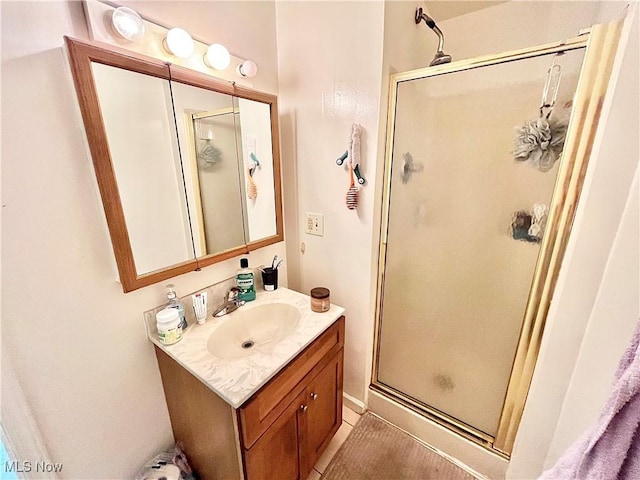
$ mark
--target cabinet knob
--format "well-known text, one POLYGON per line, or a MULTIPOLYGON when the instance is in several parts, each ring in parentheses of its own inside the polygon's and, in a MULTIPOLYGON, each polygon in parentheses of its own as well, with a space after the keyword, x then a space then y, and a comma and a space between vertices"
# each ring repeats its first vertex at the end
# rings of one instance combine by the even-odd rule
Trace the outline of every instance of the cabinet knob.
POLYGON ((315 393, 311 393, 310 396, 313 400, 316 400, 318 396, 319 395, 315 393))
POLYGON ((308 406, 306 405, 302 405, 301 404, 300 409, 302 412, 306 412, 308 408, 308 406))

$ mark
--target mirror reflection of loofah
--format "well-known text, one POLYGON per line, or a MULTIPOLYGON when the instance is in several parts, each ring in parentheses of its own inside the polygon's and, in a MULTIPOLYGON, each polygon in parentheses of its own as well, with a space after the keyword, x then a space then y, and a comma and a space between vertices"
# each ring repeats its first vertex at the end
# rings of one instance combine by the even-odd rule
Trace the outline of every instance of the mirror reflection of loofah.
POLYGON ((197 158, 200 162, 201 166, 205 167, 211 165, 219 163, 222 159, 222 151, 214 146, 209 140, 206 140, 197 153, 197 158))
POLYGON ((514 157, 516 161, 529 161, 542 172, 546 172, 552 168, 555 162, 561 155, 564 144, 567 128, 566 123, 555 118, 546 118, 542 116, 534 120, 525 122, 523 126, 517 129, 517 135, 515 140, 514 157))

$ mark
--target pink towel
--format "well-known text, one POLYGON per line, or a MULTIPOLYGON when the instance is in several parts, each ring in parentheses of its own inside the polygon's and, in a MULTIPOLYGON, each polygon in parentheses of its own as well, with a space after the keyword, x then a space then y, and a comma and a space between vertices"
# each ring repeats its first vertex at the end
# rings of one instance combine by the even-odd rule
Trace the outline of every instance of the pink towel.
POLYGON ((640 321, 631 343, 621 360, 615 375, 614 388, 607 402, 603 408, 598 422, 568 449, 553 468, 543 473, 539 480, 640 480, 640 321))

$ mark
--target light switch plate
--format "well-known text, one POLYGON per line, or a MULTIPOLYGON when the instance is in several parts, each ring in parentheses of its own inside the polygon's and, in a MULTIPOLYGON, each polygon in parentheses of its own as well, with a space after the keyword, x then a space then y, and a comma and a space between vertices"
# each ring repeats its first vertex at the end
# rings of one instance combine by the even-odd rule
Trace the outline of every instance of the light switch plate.
POLYGON ((324 218, 323 214, 306 213, 305 226, 305 233, 318 236, 324 236, 324 218))

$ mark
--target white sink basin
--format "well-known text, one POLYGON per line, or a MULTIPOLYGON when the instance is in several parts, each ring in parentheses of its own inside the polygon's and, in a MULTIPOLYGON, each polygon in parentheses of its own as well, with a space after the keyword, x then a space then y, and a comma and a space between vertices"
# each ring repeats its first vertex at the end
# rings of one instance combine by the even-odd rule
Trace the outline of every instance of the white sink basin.
POLYGON ((262 345, 275 343, 285 338, 294 331, 300 320, 300 313, 297 308, 285 303, 271 303, 254 306, 245 306, 228 315, 224 324, 220 325, 210 336, 207 343, 208 351, 219 358, 238 358, 249 355, 262 345))

